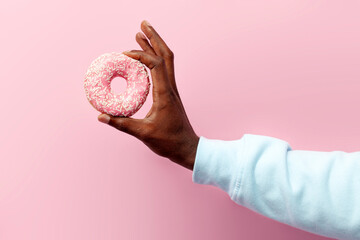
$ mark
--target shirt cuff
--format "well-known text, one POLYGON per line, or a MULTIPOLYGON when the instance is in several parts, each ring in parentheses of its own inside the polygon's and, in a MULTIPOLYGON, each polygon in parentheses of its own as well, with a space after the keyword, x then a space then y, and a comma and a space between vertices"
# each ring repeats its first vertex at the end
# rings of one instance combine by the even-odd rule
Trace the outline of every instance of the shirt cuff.
POLYGON ((227 141, 223 140, 209 139, 202 136, 200 137, 197 149, 193 171, 192 180, 195 183, 212 185, 220 188, 228 193, 231 198, 233 198, 234 193, 239 189, 243 170, 246 163, 245 152, 245 139, 246 133, 242 138, 238 140, 227 141))

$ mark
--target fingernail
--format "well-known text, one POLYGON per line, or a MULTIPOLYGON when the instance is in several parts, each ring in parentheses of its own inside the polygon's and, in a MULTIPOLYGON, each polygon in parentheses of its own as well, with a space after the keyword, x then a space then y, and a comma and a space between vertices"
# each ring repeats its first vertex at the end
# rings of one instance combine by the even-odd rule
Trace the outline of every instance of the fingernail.
POLYGON ((107 114, 103 114, 98 116, 98 120, 103 123, 108 124, 110 121, 110 116, 106 115, 107 114))
POLYGON ((124 51, 121 53, 126 54, 130 53, 130 51, 124 51))
POLYGON ((145 24, 150 27, 151 26, 153 26, 146 20, 144 20, 145 24))
POLYGON ((146 36, 141 32, 138 33, 138 34, 140 38, 145 39, 146 41, 146 36))

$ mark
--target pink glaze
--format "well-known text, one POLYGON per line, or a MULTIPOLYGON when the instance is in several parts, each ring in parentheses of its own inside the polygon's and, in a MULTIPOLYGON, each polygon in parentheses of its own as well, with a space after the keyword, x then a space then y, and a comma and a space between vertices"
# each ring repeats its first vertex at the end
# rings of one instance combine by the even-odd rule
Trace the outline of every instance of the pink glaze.
POLYGON ((109 114, 115 116, 131 116, 139 110, 145 101, 150 89, 150 84, 149 77, 144 65, 139 61, 129 57, 121 53, 107 53, 100 56, 92 62, 85 76, 84 86, 87 98, 91 105, 100 112, 109 114), (127 83, 127 87, 125 91, 117 95, 111 92, 111 81, 116 77, 123 77, 127 83))

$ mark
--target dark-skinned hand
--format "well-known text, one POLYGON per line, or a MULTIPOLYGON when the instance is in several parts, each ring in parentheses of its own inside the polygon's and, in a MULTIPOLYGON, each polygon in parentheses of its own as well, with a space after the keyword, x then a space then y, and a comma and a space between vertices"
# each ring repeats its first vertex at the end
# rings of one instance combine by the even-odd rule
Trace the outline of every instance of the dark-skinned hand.
POLYGON ((115 117, 104 113, 98 116, 99 121, 110 125, 121 131, 131 135, 139 139, 155 153, 187 168, 191 170, 193 169, 199 138, 194 131, 189 121, 179 95, 176 85, 174 67, 174 54, 155 30, 146 20, 141 22, 141 30, 145 33, 139 32, 136 35, 136 41, 143 50, 133 50, 122 53, 143 63, 150 69, 153 85, 153 103, 151 109, 143 119, 137 119, 129 117, 115 117))

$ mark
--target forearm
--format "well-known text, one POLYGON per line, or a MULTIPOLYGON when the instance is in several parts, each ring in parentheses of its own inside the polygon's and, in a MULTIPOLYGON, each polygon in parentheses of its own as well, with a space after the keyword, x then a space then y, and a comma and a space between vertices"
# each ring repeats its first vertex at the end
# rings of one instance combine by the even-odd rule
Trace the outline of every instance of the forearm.
POLYGON ((245 134, 242 139, 234 141, 211 140, 201 137, 199 144, 194 167, 193 181, 197 183, 214 185, 219 187, 228 193, 232 200, 254 211, 278 221, 311 232, 330 237, 345 239, 356 239, 360 238, 360 173, 360 152, 348 153, 339 151, 323 152, 292 150, 288 143, 279 139, 259 135, 245 134))

